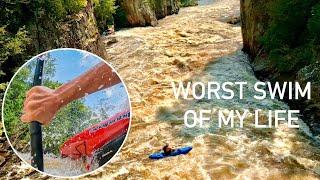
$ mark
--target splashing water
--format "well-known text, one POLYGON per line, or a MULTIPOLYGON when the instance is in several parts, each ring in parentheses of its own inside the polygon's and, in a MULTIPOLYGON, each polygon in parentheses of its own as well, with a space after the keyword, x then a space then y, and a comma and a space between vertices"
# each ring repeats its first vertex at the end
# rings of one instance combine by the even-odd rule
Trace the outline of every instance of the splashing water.
MULTIPOLYGON (((85 173, 87 173, 99 167, 98 163, 94 161, 92 163, 90 171, 86 170, 86 163, 84 163, 81 159, 79 160, 72 160, 69 158, 61 158, 56 156, 56 155, 48 153, 44 153, 44 172, 51 175, 60 176, 76 176, 81 175, 85 173)), ((31 161, 31 157, 30 153, 19 153, 19 154, 26 162, 30 163, 31 161)), ((24 166, 24 164, 21 165, 24 166)))
MULTIPOLYGON (((246 55, 235 50, 242 48, 241 30, 239 26, 234 26, 220 21, 222 17, 232 17, 239 14, 239 1, 231 0, 223 0, 207 6, 200 6, 181 9, 178 15, 167 17, 159 22, 159 27, 134 28, 117 32, 113 38, 117 38, 118 42, 107 47, 107 52, 116 69, 128 84, 133 110, 133 118, 130 133, 126 142, 118 157, 112 161, 98 177, 149 179, 169 178, 174 179, 305 179, 318 179, 320 166, 320 149, 304 124, 300 121, 300 129, 290 129, 283 123, 276 129, 257 129, 252 126, 253 116, 249 116, 249 120, 245 121, 244 128, 217 128, 217 121, 211 121, 202 128, 186 128, 183 122, 184 112, 189 109, 209 109, 222 110, 229 109, 240 110, 247 109, 251 111, 255 109, 271 110, 278 109, 288 110, 289 106, 279 100, 266 99, 259 101, 252 98, 254 92, 251 86, 259 80, 254 75, 246 55), (245 92, 243 101, 236 97, 231 100, 175 100, 170 85, 172 81, 197 81, 206 82, 211 81, 224 82, 247 81, 250 88, 245 92), (147 158, 149 154, 159 151, 166 141, 177 147, 189 145, 194 147, 190 154, 154 161, 147 158)), ((266 115, 261 115, 262 120, 266 115)))
MULTIPOLYGON (((151 178, 162 177, 188 178, 191 174, 195 178, 205 178, 215 177, 231 179, 240 179, 251 178, 264 179, 267 177, 271 179, 276 178, 284 179, 293 178, 299 179, 303 178, 316 179, 320 173, 320 149, 311 138, 306 135, 304 125, 300 130, 287 128, 287 124, 280 124, 278 128, 274 129, 257 129, 252 125, 252 121, 245 122, 244 128, 237 127, 233 128, 224 127, 218 128, 216 122, 211 122, 205 125, 205 128, 187 128, 183 123, 183 112, 189 109, 233 109, 237 110, 250 109, 261 109, 265 110, 284 109, 290 109, 286 104, 278 100, 266 99, 261 101, 250 98, 246 98, 241 100, 237 97, 231 100, 207 100, 180 101, 172 106, 161 106, 156 117, 161 121, 146 124, 141 123, 133 127, 136 131, 143 131, 144 135, 134 141, 128 141, 128 148, 121 153, 129 162, 125 165, 118 161, 113 163, 119 168, 112 174, 116 177, 126 175, 151 178), (152 161, 147 159, 147 154, 158 150, 165 141, 177 146, 192 145, 194 148, 188 155, 184 156, 169 158, 157 161, 152 161)), ((244 81, 248 82, 249 89, 244 94, 245 97, 252 97, 254 92, 253 88, 253 84, 258 81, 255 77, 246 56, 243 53, 239 52, 234 55, 224 57, 212 63, 208 64, 203 72, 191 80, 196 81, 207 82, 208 80, 220 82, 231 81, 244 81), (234 71, 238 69, 242 71, 234 71)), ((131 136, 137 136, 137 134, 131 134, 131 136)), ((249 119, 253 119, 252 114, 249 119)), ((298 122, 303 126, 303 122, 298 122)))
MULTIPOLYGON (((312 177, 319 173, 320 163, 320 156, 314 155, 320 153, 319 147, 315 146, 311 138, 304 135, 304 127, 299 130, 287 128, 287 124, 281 124, 277 129, 257 129, 249 121, 245 123, 244 128, 230 128, 226 127, 218 128, 216 122, 210 122, 206 128, 187 128, 183 125, 177 125, 178 132, 179 136, 188 137, 193 137, 192 143, 195 147, 195 150, 201 152, 201 157, 204 161, 198 161, 206 168, 202 169, 211 177, 218 175, 222 177, 235 178, 255 177, 263 179, 267 175, 272 178, 280 175, 284 178, 291 173, 295 172, 294 177, 312 177), (304 153, 314 154, 312 157, 304 153)), ((216 81, 220 83, 228 81, 243 81, 248 82, 249 89, 243 92, 245 99, 241 100, 237 97, 231 100, 195 100, 190 103, 178 106, 173 110, 169 111, 173 117, 179 117, 179 113, 184 109, 192 108, 199 109, 235 109, 239 110, 248 109, 260 109, 267 110, 284 109, 290 109, 286 104, 277 100, 267 99, 261 101, 249 98, 254 96, 253 84, 258 81, 255 77, 246 56, 243 53, 239 52, 234 55, 224 57, 212 63, 208 64, 203 73, 193 79, 195 81, 207 82, 208 80, 212 81, 216 81), (234 71, 238 69, 242 71, 234 71)), ((164 118, 169 123, 172 119, 164 118)), ((161 113, 168 113, 165 110, 161 113)), ((303 125, 301 120, 299 124, 303 125)), ((160 113, 161 116, 165 115, 160 113)), ((176 123, 176 120, 172 120, 176 123)))

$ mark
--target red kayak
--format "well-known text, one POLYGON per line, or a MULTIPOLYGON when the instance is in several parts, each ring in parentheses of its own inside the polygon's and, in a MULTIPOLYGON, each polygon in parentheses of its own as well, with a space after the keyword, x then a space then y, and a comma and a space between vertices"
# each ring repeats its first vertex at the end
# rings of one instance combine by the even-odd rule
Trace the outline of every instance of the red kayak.
POLYGON ((60 151, 62 157, 69 157, 73 159, 78 159, 82 157, 90 157, 103 146, 125 136, 128 130, 130 118, 130 111, 128 110, 119 113, 99 123, 88 128, 72 137, 68 140, 61 146, 60 151))

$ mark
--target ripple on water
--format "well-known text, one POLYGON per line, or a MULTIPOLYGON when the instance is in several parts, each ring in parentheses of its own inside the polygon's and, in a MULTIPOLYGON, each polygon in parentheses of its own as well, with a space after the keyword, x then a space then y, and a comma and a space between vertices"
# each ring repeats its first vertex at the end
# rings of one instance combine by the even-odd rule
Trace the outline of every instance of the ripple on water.
MULTIPOLYGON (((257 129, 250 125, 253 121, 246 124, 244 128, 217 128, 217 122, 209 122, 205 128, 196 127, 194 128, 187 128, 181 123, 176 123, 177 119, 173 118, 181 111, 189 109, 233 109, 237 110, 250 109, 258 109, 269 110, 282 109, 284 110, 289 109, 288 105, 278 100, 267 99, 260 101, 252 98, 255 92, 253 88, 254 83, 258 81, 255 77, 247 57, 241 51, 229 56, 223 57, 212 63, 208 64, 203 73, 191 80, 206 82, 209 80, 216 81, 220 83, 228 81, 243 81, 248 82, 249 87, 244 93, 244 97, 251 100, 239 100, 238 94, 233 100, 220 100, 216 99, 208 101, 190 101, 187 105, 182 102, 173 107, 167 107, 167 111, 162 110, 163 115, 158 115, 164 122, 175 122, 171 125, 180 126, 177 137, 189 137, 194 147, 192 155, 188 157, 190 162, 198 163, 197 167, 200 172, 199 177, 204 177, 208 176, 212 177, 231 178, 262 178, 279 176, 283 178, 295 177, 296 178, 309 177, 312 179, 317 177, 316 173, 319 173, 320 157, 315 154, 320 153, 319 147, 314 146, 311 139, 306 136, 304 132, 305 128, 301 128, 300 131, 295 129, 288 129, 286 125, 282 124, 276 129, 257 129), (308 155, 300 152, 302 151, 309 151, 308 155)), ((217 116, 211 119, 216 120, 217 116)))

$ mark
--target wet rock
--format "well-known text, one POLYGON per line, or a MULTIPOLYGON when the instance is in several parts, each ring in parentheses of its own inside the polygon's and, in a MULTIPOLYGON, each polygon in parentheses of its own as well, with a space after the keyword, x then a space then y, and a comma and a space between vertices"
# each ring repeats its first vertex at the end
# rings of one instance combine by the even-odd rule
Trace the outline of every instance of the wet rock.
POLYGON ((76 14, 66 16, 63 21, 55 22, 56 21, 48 22, 42 22, 41 27, 42 31, 29 31, 31 37, 39 37, 33 39, 33 46, 42 51, 49 50, 56 48, 65 47, 82 49, 96 54, 104 58, 106 57, 96 22, 95 16, 94 15, 92 1, 88 1, 87 6, 76 14))
POLYGON ((171 63, 174 65, 175 65, 180 69, 185 69, 186 67, 185 63, 184 63, 177 59, 176 59, 171 63))
POLYGON ((110 37, 106 38, 107 39, 103 42, 105 42, 107 46, 109 46, 113 44, 118 42, 119 41, 115 38, 117 37, 110 37))
POLYGON ((182 37, 188 37, 189 35, 185 32, 178 32, 177 34, 182 37))
POLYGON ((118 15, 116 13, 116 20, 115 18, 116 25, 120 26, 147 26, 151 25, 152 26, 156 26, 158 23, 157 19, 163 18, 168 15, 178 13, 179 9, 179 1, 177 0, 152 0, 148 1, 142 0, 118 0, 115 2, 119 5, 118 14, 118 15), (118 16, 122 14, 122 16, 126 16, 122 20, 127 20, 127 22, 120 22, 122 18, 118 16))
POLYGON ((231 16, 233 17, 229 17, 227 20, 227 23, 235 25, 240 23, 240 16, 231 16))
POLYGON ((252 57, 256 57, 258 55, 261 48, 261 44, 259 40, 264 33, 269 21, 267 14, 267 11, 265 11, 265 4, 267 4, 263 1, 255 0, 240 0, 241 18, 242 33, 243 39, 243 50, 247 53, 252 57), (258 12, 258 8, 259 9, 263 10, 258 12))
POLYGON ((93 10, 93 6, 91 2, 92 1, 88 1, 87 6, 82 10, 78 13, 71 16, 64 22, 57 24, 59 36, 55 42, 57 43, 56 47, 71 47, 86 50, 94 53, 104 58, 106 57, 106 55, 103 47, 102 40, 99 33, 96 21, 93 10))
POLYGON ((312 64, 303 68, 298 72, 298 76, 297 78, 299 82, 304 86, 307 82, 311 82, 311 97, 313 97, 309 100, 303 100, 303 99, 296 103, 294 104, 300 109, 301 109, 304 116, 304 120, 309 126, 311 130, 314 134, 315 136, 320 135, 320 121, 319 123, 320 115, 320 66, 320 62, 316 62, 312 64))

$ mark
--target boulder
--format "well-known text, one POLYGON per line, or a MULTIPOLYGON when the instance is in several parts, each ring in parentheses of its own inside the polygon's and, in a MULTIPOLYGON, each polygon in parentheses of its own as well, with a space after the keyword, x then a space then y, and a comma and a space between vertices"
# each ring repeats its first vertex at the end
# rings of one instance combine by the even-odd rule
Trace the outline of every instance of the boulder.
POLYGON ((116 3, 118 6, 117 12, 115 16, 115 21, 116 27, 120 27, 129 26, 131 27, 136 26, 156 26, 158 23, 157 19, 163 18, 168 15, 178 13, 179 9, 179 0, 147 0, 149 1, 141 0, 117 0, 116 3))

